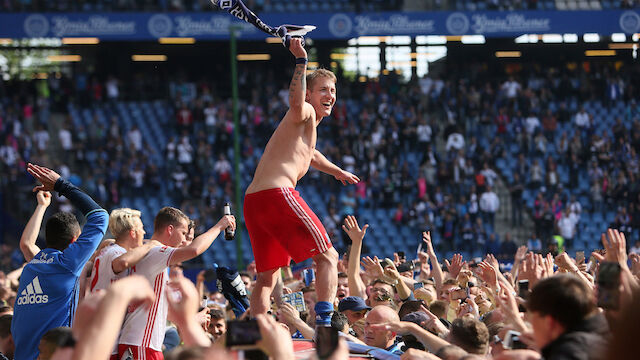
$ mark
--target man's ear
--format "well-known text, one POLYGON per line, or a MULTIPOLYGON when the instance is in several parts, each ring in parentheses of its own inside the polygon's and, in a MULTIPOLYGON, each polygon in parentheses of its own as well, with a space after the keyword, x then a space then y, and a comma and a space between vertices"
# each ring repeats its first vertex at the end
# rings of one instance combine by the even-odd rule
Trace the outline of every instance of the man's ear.
POLYGON ((171 236, 173 232, 174 228, 174 226, 172 225, 168 225, 165 231, 167 232, 167 235, 171 236))

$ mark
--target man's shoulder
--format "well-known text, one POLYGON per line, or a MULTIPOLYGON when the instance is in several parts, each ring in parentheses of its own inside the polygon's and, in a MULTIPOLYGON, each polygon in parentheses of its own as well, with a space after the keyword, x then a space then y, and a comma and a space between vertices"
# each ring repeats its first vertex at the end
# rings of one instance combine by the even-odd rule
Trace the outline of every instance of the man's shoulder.
POLYGON ((287 112, 283 118, 283 121, 291 121, 296 123, 299 122, 306 122, 309 120, 315 120, 316 115, 313 107, 309 102, 304 102, 300 112, 291 109, 290 107, 287 112))

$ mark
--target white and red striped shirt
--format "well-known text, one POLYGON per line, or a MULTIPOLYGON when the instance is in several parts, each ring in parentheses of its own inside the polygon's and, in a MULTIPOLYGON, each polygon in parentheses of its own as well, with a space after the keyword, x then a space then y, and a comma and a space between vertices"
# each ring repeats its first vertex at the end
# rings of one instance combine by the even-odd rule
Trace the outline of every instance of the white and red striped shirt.
POLYGON ((127 252, 127 250, 116 244, 112 244, 102 249, 99 255, 95 258, 92 273, 92 278, 90 284, 90 292, 94 292, 98 290, 107 289, 111 283, 130 274, 130 269, 127 269, 117 274, 113 272, 112 262, 117 258, 127 252))
POLYGON ((168 304, 165 295, 165 289, 168 278, 168 268, 173 252, 177 249, 165 246, 159 246, 151 249, 147 255, 136 265, 131 274, 141 275, 148 279, 153 287, 155 295, 155 300, 151 307, 143 307, 129 308, 119 339, 119 344, 123 344, 137 346, 140 353, 136 358, 141 359, 145 359, 144 348, 150 348, 157 351, 162 351, 162 346, 165 334, 168 309, 168 304))

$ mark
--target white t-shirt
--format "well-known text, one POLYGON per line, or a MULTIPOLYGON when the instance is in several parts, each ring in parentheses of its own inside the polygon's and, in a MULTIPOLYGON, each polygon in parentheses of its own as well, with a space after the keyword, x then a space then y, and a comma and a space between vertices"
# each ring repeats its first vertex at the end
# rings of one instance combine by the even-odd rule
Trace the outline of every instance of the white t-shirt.
POLYGON ((515 81, 506 81, 502 86, 502 88, 505 92, 507 97, 510 98, 514 98, 516 97, 518 92, 521 87, 519 83, 515 81))
POLYGON ((588 113, 586 112, 578 112, 575 116, 575 122, 578 127, 584 128, 589 127, 590 123, 590 118, 588 113))
POLYGON ((572 239, 575 235, 576 226, 576 222, 574 218, 572 216, 566 217, 568 216, 562 216, 562 217, 558 222, 558 227, 560 231, 560 234, 563 238, 568 239, 572 239))
POLYGON ((418 126, 416 131, 418 136, 418 141, 423 142, 430 142, 431 140, 432 135, 432 131, 431 127, 427 124, 422 124, 418 126))
POLYGON ((72 146, 72 136, 70 131, 66 129, 60 129, 59 132, 59 138, 61 145, 61 147, 65 150, 71 150, 72 146))
POLYGON ((36 142, 38 150, 46 150, 49 139, 50 139, 48 131, 42 130, 40 130, 35 132, 33 136, 34 140, 36 142))
POLYGON ((162 351, 162 346, 165 334, 168 309, 168 305, 165 293, 165 289, 168 278, 168 268, 172 255, 176 249, 165 246, 157 246, 150 250, 148 254, 132 269, 132 274, 144 276, 153 286, 155 297, 154 303, 149 307, 129 307, 128 311, 119 339, 119 344, 123 344, 137 346, 143 351, 147 347, 157 351, 162 351))
POLYGON ((498 211, 499 205, 499 199, 495 193, 491 191, 492 192, 485 192, 481 195, 480 202, 480 209, 485 212, 494 213, 498 211))
POLYGON ((131 270, 127 269, 117 274, 113 272, 112 263, 115 259, 127 252, 124 248, 116 244, 112 244, 101 250, 100 254, 96 257, 94 262, 90 287, 91 292, 108 288, 112 282, 127 276, 131 270))
POLYGON ((532 115, 525 119, 525 127, 528 134, 532 135, 539 126, 540 128, 540 122, 538 118, 532 115))

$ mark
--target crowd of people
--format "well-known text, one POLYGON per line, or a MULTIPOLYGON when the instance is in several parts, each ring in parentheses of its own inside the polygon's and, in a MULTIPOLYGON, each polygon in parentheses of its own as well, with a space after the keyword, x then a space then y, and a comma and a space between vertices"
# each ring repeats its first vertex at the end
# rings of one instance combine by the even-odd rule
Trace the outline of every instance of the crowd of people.
MULTIPOLYGON (((22 232, 18 250, 27 262, 1 278, 4 315, 0 316, 0 353, 9 358, 133 358, 230 358, 235 345, 249 345, 263 352, 244 354, 250 358, 294 359, 299 337, 314 341, 319 358, 347 359, 350 351, 388 359, 565 359, 628 358, 633 347, 622 345, 636 330, 640 267, 640 247, 627 248, 627 240, 637 236, 628 211, 626 222, 601 234, 602 250, 569 256, 571 235, 565 232, 584 211, 595 212, 629 208, 637 199, 638 125, 633 69, 590 66, 549 70, 526 66, 506 79, 471 63, 444 79, 435 76, 404 84, 394 75, 362 83, 343 83, 327 70, 317 70, 305 81, 307 53, 296 38, 289 49, 296 58, 296 69, 288 89, 273 86, 257 87, 269 73, 242 76, 241 85, 248 90, 241 108, 240 129, 234 129, 227 101, 217 99, 215 85, 178 80, 167 86, 175 109, 174 138, 167 143, 162 166, 153 164, 138 126, 121 129, 116 118, 87 130, 71 128, 74 118, 60 124, 58 132, 59 154, 49 153, 42 116, 65 105, 77 92, 69 91, 53 100, 49 88, 65 82, 55 77, 33 83, 11 82, 15 96, 3 98, 1 131, 6 141, 0 152, 3 168, 15 176, 2 185, 38 202, 22 232), (230 143, 233 130, 243 134, 243 185, 249 185, 251 170, 261 158, 243 204, 256 261, 240 273, 225 267, 199 273, 195 284, 183 276, 180 264, 207 252, 221 232, 237 228, 233 215, 215 215, 222 195, 230 197, 232 186, 230 143), (562 212, 549 226, 540 225, 527 246, 519 246, 507 235, 498 243, 494 223, 500 200, 494 191, 502 175, 516 202, 526 186, 538 194, 533 206, 562 212), (424 233, 417 258, 396 252, 392 259, 363 255, 368 225, 358 221, 360 213, 386 209, 398 225, 434 229, 424 233), (601 207, 566 199, 576 187, 552 174, 558 163, 589 174, 597 185, 615 177, 617 182, 601 207), (138 197, 146 191, 171 193, 177 206, 154 209, 153 232, 147 237, 140 210, 119 207, 119 196, 138 197), (311 173, 307 185, 323 188, 331 215, 324 222, 330 235, 294 189, 310 164, 333 177, 311 173), (604 132, 581 107, 598 99, 609 109, 625 107, 626 126, 622 119, 604 132), (548 143, 562 143, 558 130, 566 122, 574 123, 573 144, 547 151, 548 143), (46 219, 44 248, 36 244, 46 212, 55 193, 64 197, 54 203, 60 211, 46 219), (340 259, 330 242, 341 232, 350 244, 340 259), (520 153, 516 168, 493 170, 513 153, 512 146, 520 153), (291 256, 297 262, 313 257, 314 265, 297 272, 290 267, 291 256), (441 253, 452 250, 483 255, 471 258, 458 253, 445 260, 441 253), (60 173, 32 162, 56 163, 62 159, 71 165, 57 163, 60 173), (553 249, 554 225, 566 243, 553 249), (546 156, 545 181, 540 176, 539 157, 546 156), (82 229, 71 210, 87 219, 82 229), (92 177, 70 170, 70 166, 90 172, 92 177), (205 287, 215 277, 216 289, 205 287), (345 95, 337 103, 336 88, 345 95), (284 239, 272 227, 289 234, 284 239), (617 140, 607 146, 607 136, 617 140)), ((90 93, 89 101, 98 107, 117 107, 119 81, 109 77, 103 91, 90 93)), ((514 211, 514 227, 523 224, 514 211)))
MULTIPOLYGON (((313 171, 302 185, 326 195, 326 212, 320 213, 330 235, 344 236, 338 227, 345 215, 370 213, 377 208, 392 212, 391 226, 433 229, 435 245, 442 250, 463 249, 471 253, 493 252, 507 258, 518 239, 495 232, 494 221, 496 210, 510 203, 512 227, 521 226, 528 212, 536 226, 529 240, 533 251, 542 251, 561 236, 566 247, 581 248, 573 240, 586 224, 580 221, 581 213, 617 214, 611 224, 624 231, 633 242, 639 238, 640 210, 636 205, 640 186, 638 175, 640 140, 639 107, 634 98, 636 73, 626 66, 616 71, 605 66, 552 68, 559 76, 549 77, 535 66, 525 64, 516 76, 504 78, 504 69, 490 70, 479 64, 473 64, 444 77, 430 76, 403 85, 395 76, 382 77, 379 82, 352 83, 339 79, 340 94, 331 118, 320 127, 318 148, 330 159, 363 180, 353 188, 342 188, 313 171), (596 103, 602 98, 602 107, 618 109, 619 117, 610 124, 603 113, 583 106, 596 103), (505 183, 511 198, 499 199, 494 188, 500 177, 505 183), (497 162, 506 160, 507 167, 497 168, 497 162), (587 178, 587 189, 577 186, 587 178), (602 122, 611 125, 602 132, 602 122)), ((109 77, 102 81, 84 74, 73 81, 64 76, 29 82, 5 82, 0 88, 3 96, 0 156, 7 177, 2 178, 5 209, 12 208, 19 219, 29 216, 23 193, 18 189, 29 181, 23 171, 28 160, 57 167, 65 177, 81 180, 88 192, 109 209, 118 206, 122 198, 153 197, 165 192, 172 202, 197 220, 198 231, 204 231, 220 214, 221 204, 233 198, 233 125, 230 101, 220 96, 222 84, 204 80, 193 82, 182 76, 172 80, 166 90, 172 100, 173 114, 169 114, 165 149, 153 149, 135 125, 126 129, 116 115, 103 124, 96 116, 87 126, 78 127, 70 120, 60 126, 57 140, 64 152, 61 158, 51 158, 46 150, 50 147, 48 113, 65 110, 70 100, 77 106, 104 107, 122 98, 122 89, 133 86, 109 77), (154 153, 167 159, 160 164, 151 160, 154 153)), ((240 104, 241 165, 247 174, 254 168, 268 137, 287 108, 286 85, 280 86, 273 69, 248 77, 243 71, 239 82, 245 98, 240 104), (270 84, 257 92, 257 83, 270 84)), ((249 184, 245 175, 241 180, 243 188, 249 184)), ((343 251, 348 241, 337 243, 343 251)), ((135 86, 145 87, 143 80, 135 86)))
POLYGON ((194 238, 192 221, 177 208, 161 208, 154 219, 154 234, 146 237, 139 212, 133 209, 114 209, 110 215, 86 194, 52 170, 29 163, 27 172, 39 182, 33 190, 38 203, 21 237, 20 248, 28 262, 17 271, 3 276, 0 315, 0 356, 9 359, 107 359, 114 351, 134 359, 161 358, 163 351, 167 359, 228 359, 238 351, 230 343, 250 338, 257 343, 245 344, 262 352, 246 352, 247 358, 293 359, 305 352, 302 339, 313 340, 325 359, 348 359, 350 351, 383 359, 608 359, 633 358, 632 342, 638 325, 640 248, 628 253, 625 234, 613 228, 602 234, 602 249, 587 256, 537 254, 522 246, 515 251, 513 267, 506 269, 492 253, 481 259, 465 259, 457 253, 450 260, 439 257, 428 232, 423 233, 423 249, 415 259, 394 254, 394 259, 360 256, 369 226, 348 215, 341 227, 352 241, 351 251, 338 261, 338 285, 330 327, 318 327, 314 310, 317 299, 315 278, 306 274, 314 268, 293 272, 291 267, 282 268, 280 286, 272 293, 271 310, 267 315, 257 314, 255 322, 249 321, 248 297, 255 288, 256 269, 254 263, 238 273, 231 269, 217 272, 218 286, 207 289, 208 271, 199 273, 195 284, 184 277, 179 263, 203 252, 226 227, 235 228, 235 218, 227 215, 205 233, 194 238), (87 219, 82 229, 73 215, 60 211, 46 222, 45 248, 35 245, 44 214, 55 193, 65 196, 87 219), (338 341, 320 340, 320 333, 335 332, 338 341), (298 295, 305 304, 286 300, 286 295, 298 295))

